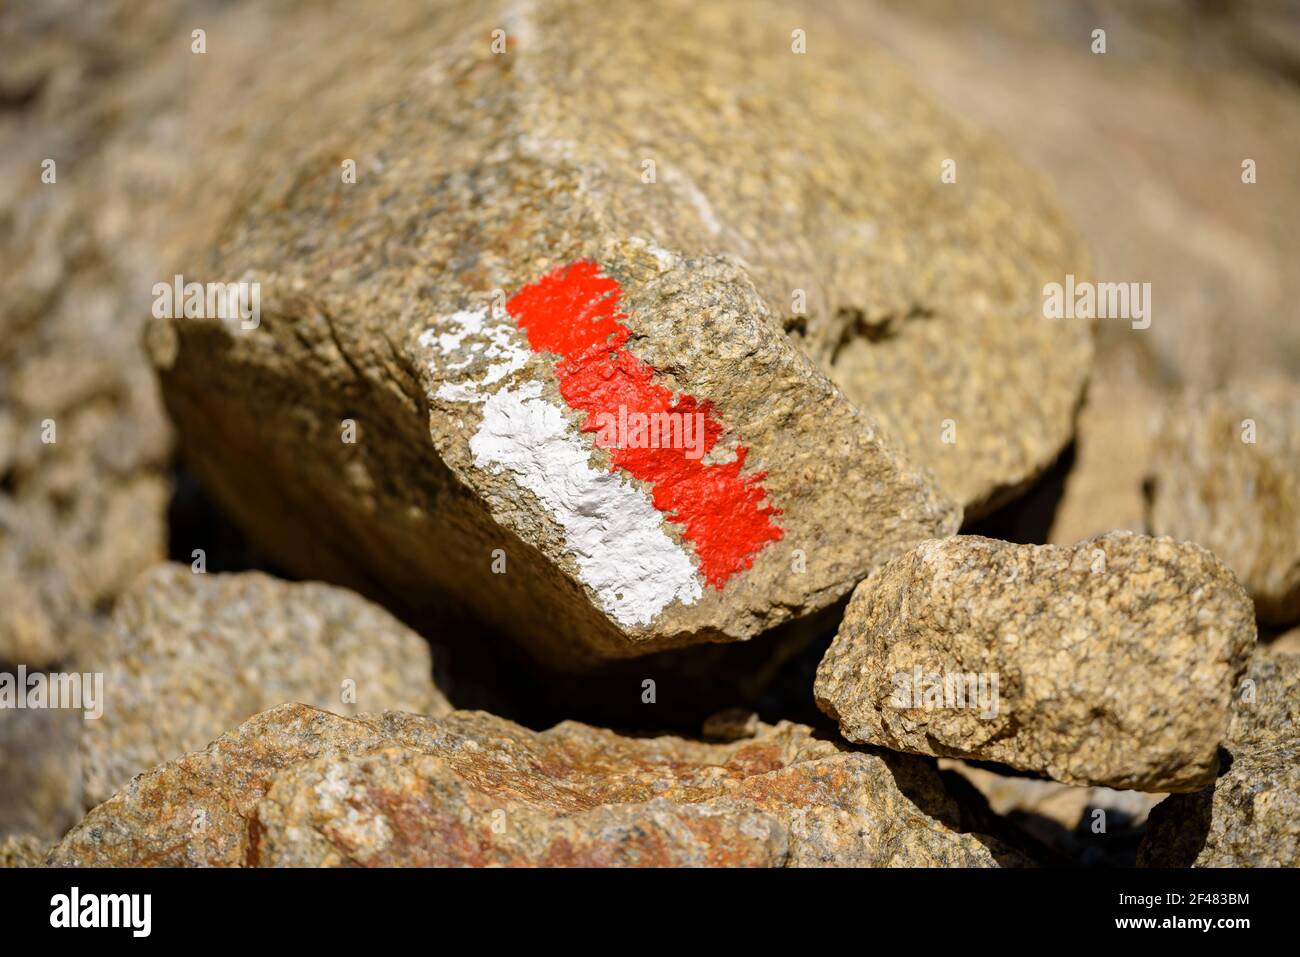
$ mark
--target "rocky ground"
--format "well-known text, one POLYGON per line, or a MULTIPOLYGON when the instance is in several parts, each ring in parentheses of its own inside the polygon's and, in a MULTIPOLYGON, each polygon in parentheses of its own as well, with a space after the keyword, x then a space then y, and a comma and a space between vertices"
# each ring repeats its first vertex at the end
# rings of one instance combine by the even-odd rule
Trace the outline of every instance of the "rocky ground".
POLYGON ((1300 728, 1300 185, 1300 11, 1291 3, 878 1, 864 4, 400 2, 110 2, 7 6, 0 13, 0 776, 0 866, 565 865, 626 866, 1297 866, 1300 728), (1043 290, 1065 281, 1151 283, 1147 318, 1048 318, 1043 290), (257 312, 217 318, 211 301, 158 305, 174 278, 257 285, 257 312))

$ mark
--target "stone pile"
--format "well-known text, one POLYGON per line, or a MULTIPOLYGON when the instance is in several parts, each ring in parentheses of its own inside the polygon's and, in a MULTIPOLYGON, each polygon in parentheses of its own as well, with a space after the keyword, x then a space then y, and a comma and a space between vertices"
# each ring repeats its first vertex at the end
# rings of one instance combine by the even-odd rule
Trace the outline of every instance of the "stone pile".
POLYGON ((995 138, 950 117, 877 42, 856 12, 828 9, 795 23, 766 3, 394 2, 362 17, 347 4, 182 4, 170 13, 106 3, 101 35, 26 14, 3 25, 24 55, 0 60, 0 225, 0 366, 0 866, 1003 866, 1103 862, 1186 866, 1300 864, 1296 631, 1300 618, 1300 390, 1284 375, 1166 378, 1173 339, 1149 354, 1140 324, 1108 329, 1044 314, 1043 289, 1093 271, 1048 187, 995 138), (89 691, 76 708, 31 703, 27 674, 89 691), (1036 533, 1007 540, 1056 481, 1060 502, 1036 533), (241 561, 217 562, 211 528, 238 539, 241 561), (172 479, 212 499, 193 522, 172 479), (609 696, 624 698, 617 721, 592 717, 609 696), (681 728, 682 697, 711 719, 681 728), (40 181, 44 152, 59 155, 58 180, 40 181), (194 50, 190 19, 205 20, 206 50, 194 50))

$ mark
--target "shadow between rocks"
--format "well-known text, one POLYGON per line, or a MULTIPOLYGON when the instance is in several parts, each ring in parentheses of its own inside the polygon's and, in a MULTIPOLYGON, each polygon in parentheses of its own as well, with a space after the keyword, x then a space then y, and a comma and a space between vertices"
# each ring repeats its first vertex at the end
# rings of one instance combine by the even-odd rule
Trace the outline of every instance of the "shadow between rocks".
MULTIPOLYGON (((1147 835, 1137 854, 1137 866, 1143 867, 1191 868, 1204 849, 1212 822, 1214 792, 1217 785, 1217 782, 1197 792, 1172 794, 1152 809, 1147 824, 1147 835)), ((1219 751, 1219 765, 1218 778, 1222 778, 1232 766, 1233 758, 1230 752, 1221 747, 1219 751)))
POLYGON ((1060 454, 1052 465, 1021 494, 989 514, 964 524, 959 533, 965 535, 977 535, 1022 544, 1044 544, 1048 541, 1056 513, 1064 494, 1066 481, 1073 467, 1076 453, 1075 445, 1072 441, 1060 454))
MULTIPOLYGON (((791 720, 814 725, 826 722, 813 701, 813 677, 841 619, 848 597, 821 611, 746 642, 698 645, 600 665, 578 672, 557 669, 534 657, 450 595, 445 602, 425 602, 421 610, 438 607, 436 620, 393 602, 380 584, 342 583, 380 605, 428 640, 434 656, 434 680, 457 709, 488 711, 538 731, 568 719, 633 733, 671 733, 699 736, 704 719, 727 708, 743 708, 757 712, 764 721, 791 720)), ((208 573, 262 572, 288 581, 301 580, 275 563, 254 545, 193 474, 180 463, 173 475, 173 493, 168 509, 170 560, 192 566, 201 548, 208 573)))
POLYGON ((179 462, 174 468, 172 476, 172 493, 167 507, 168 557, 170 561, 192 566, 198 559, 194 550, 202 550, 206 571, 210 573, 260 571, 285 580, 298 580, 259 551, 236 524, 208 494, 201 483, 179 462))

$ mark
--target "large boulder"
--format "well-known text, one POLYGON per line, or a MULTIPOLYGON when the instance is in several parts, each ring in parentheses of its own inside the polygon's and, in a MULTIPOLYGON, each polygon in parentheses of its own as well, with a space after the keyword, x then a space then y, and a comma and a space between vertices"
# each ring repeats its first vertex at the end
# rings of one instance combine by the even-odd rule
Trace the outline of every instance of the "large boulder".
POLYGON ((691 643, 745 639, 834 604, 875 566, 925 538, 952 533, 963 501, 982 501, 1031 477, 1066 443, 1091 350, 1087 324, 1043 320, 1040 290, 1077 262, 1073 242, 1023 174, 986 143, 941 117, 883 57, 830 31, 754 17, 749 5, 666 3, 653 9, 559 4, 533 8, 446 4, 391 52, 435 50, 425 71, 395 75, 384 57, 348 66, 355 103, 302 112, 318 125, 265 155, 211 257, 195 256, 186 280, 259 283, 261 317, 246 322, 175 319, 152 328, 152 350, 190 462, 224 505, 279 563, 301 574, 345 582, 406 608, 418 619, 466 607, 553 661, 629 656, 691 643), (679 415, 704 427, 704 447, 649 449, 662 435, 637 433, 637 414, 679 415), (969 166, 960 186, 940 181, 949 150, 969 166), (848 360, 857 329, 873 341, 869 356, 848 360), (806 55, 790 49, 796 26, 811 37, 806 55), (915 464, 938 474, 940 494, 912 471, 915 464), (945 412, 949 405, 981 409, 980 421, 945 412), (957 442, 942 436, 956 415, 957 442))
POLYGON ((76 826, 48 855, 56 866, 255 866, 532 865, 985 866, 1026 863, 1023 857, 992 838, 965 830, 962 809, 946 790, 932 764, 914 757, 853 751, 813 736, 807 727, 786 723, 752 728, 753 736, 715 745, 671 737, 629 737, 571 722, 537 733, 482 712, 455 712, 441 719, 393 712, 350 719, 298 705, 286 705, 256 716, 208 747, 138 776, 76 826))

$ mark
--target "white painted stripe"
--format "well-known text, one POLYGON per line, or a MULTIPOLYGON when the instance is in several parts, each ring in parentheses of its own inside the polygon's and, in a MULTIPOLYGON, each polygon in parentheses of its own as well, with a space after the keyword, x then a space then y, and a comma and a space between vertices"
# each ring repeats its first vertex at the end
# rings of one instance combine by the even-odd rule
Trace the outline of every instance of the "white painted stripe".
POLYGON ((590 446, 555 404, 540 398, 541 383, 534 381, 515 389, 502 388, 487 399, 481 426, 469 443, 476 465, 508 469, 520 485, 534 493, 564 528, 567 547, 574 553, 583 580, 596 592, 607 612, 623 625, 647 625, 674 599, 690 605, 703 593, 695 569, 685 551, 666 534, 661 513, 654 507, 647 493, 617 473, 590 467, 590 446))
POLYGON ((495 383, 524 367, 531 354, 528 344, 509 316, 495 317, 493 323, 487 324, 487 309, 482 307, 474 310, 463 310, 444 317, 440 326, 424 331, 419 340, 421 345, 436 349, 445 356, 462 350, 468 353, 461 361, 447 364, 444 368, 448 371, 464 369, 480 355, 497 361, 490 363, 482 379, 477 382, 442 383, 436 397, 451 401, 482 402, 481 386, 495 383))
POLYGON ((420 337, 420 343, 445 355, 469 348, 470 357, 460 363, 444 365, 443 371, 465 368, 477 353, 495 359, 479 382, 442 383, 437 390, 438 398, 483 404, 483 419, 469 446, 478 467, 509 472, 519 486, 532 492, 564 530, 566 546, 574 556, 581 580, 595 592, 603 609, 623 626, 648 625, 673 601, 691 604, 702 596, 701 580, 688 553, 665 532, 663 517, 645 490, 617 472, 597 469, 591 466, 592 439, 567 418, 563 407, 541 398, 542 384, 533 380, 487 393, 480 387, 496 383, 522 368, 530 354, 525 338, 510 318, 485 326, 486 310, 455 313, 420 337))

